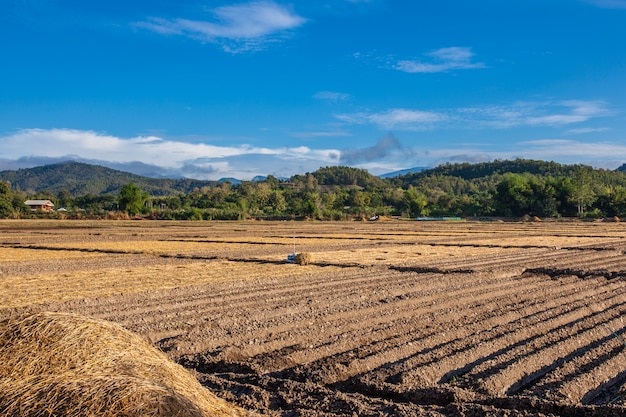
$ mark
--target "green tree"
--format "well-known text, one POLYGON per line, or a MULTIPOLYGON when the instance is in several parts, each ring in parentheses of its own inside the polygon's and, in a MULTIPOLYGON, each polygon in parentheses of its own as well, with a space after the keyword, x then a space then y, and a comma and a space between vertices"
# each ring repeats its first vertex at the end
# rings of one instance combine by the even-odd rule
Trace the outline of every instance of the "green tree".
POLYGON ((426 208, 428 201, 425 195, 417 190, 414 186, 409 186, 407 190, 404 191, 404 201, 405 207, 410 217, 419 216, 428 216, 430 211, 426 208))
POLYGON ((279 190, 273 190, 270 195, 268 203, 272 210, 273 210, 273 214, 283 214, 287 207, 287 203, 284 196, 283 192, 279 190))
POLYGON ((354 189, 353 189, 350 196, 350 204, 354 213, 358 215, 366 215, 371 202, 371 197, 369 193, 354 189))
POLYGON ((11 192, 11 186, 9 182, 4 181, 0 180, 0 198, 4 198, 5 196, 9 196, 11 192))
POLYGON ((586 208, 594 203, 596 199, 595 193, 592 187, 592 168, 580 165, 581 166, 576 166, 573 176, 574 192, 571 199, 576 203, 578 216, 583 216, 586 208))
POLYGON ((10 183, 4 181, 0 181, 0 218, 7 218, 11 217, 13 213, 13 209, 12 205, 10 201, 11 195, 11 190, 10 183))
POLYGON ((59 207, 68 207, 71 203, 71 201, 72 197, 70 192, 66 189, 61 189, 57 194, 57 200, 59 207))
POLYGON ((133 183, 128 183, 121 188, 118 199, 119 206, 120 210, 125 211, 131 215, 141 212, 146 197, 138 186, 133 183))
POLYGON ((502 179, 495 188, 494 201, 496 214, 503 215, 508 217, 513 216, 520 216, 524 214, 529 214, 532 203, 533 192, 528 175, 508 173, 504 175, 502 179))

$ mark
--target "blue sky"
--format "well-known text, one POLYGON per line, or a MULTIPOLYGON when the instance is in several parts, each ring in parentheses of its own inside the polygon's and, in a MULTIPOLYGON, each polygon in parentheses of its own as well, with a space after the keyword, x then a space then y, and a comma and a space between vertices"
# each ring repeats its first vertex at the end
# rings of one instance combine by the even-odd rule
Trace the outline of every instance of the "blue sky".
POLYGON ((289 176, 333 165, 350 165, 378 174, 417 166, 430 167, 447 162, 479 162, 497 159, 529 158, 615 169, 626 160, 626 0, 443 0, 433 1, 355 0, 243 1, 149 0, 0 0, 0 169, 23 168, 70 159, 96 163, 143 174, 213 179, 228 177, 249 179, 257 175, 289 176))

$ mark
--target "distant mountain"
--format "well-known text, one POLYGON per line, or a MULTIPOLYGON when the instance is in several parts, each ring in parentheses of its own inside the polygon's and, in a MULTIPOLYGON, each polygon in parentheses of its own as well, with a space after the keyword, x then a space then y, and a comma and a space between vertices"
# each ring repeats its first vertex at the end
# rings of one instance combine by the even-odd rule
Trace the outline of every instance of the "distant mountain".
POLYGON ((233 185, 237 185, 241 184, 242 181, 238 179, 229 177, 225 178, 220 178, 217 182, 221 183, 225 182, 229 182, 233 185))
POLYGON ((421 172, 429 169, 431 168, 425 167, 412 167, 414 168, 410 168, 396 171, 379 175, 379 177, 384 179, 388 178, 392 178, 409 174, 421 172))
POLYGON ((189 179, 176 179, 150 178, 101 166, 77 162, 65 162, 61 163, 48 165, 26 169, 0 171, 0 179, 11 183, 12 188, 31 194, 44 191, 49 191, 56 195, 63 190, 67 190, 72 196, 113 194, 117 194, 122 186, 131 182, 152 195, 172 195, 189 192, 196 188, 216 185, 217 181, 205 181, 189 179))

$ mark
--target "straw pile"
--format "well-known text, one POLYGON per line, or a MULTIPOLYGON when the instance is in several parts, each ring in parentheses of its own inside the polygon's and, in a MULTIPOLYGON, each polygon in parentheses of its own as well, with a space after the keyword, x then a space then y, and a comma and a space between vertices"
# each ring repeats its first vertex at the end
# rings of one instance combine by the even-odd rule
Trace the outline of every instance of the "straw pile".
POLYGON ((186 370, 134 334, 113 323, 67 314, 46 312, 0 322, 0 416, 56 416, 81 417, 85 416, 124 417, 174 416, 179 417, 241 416, 249 415, 244 411, 223 401, 207 390, 186 370))
POLYGON ((301 252, 303 253, 297 253, 295 259, 295 263, 299 265, 308 265, 313 262, 313 257, 311 253, 305 252, 301 252))

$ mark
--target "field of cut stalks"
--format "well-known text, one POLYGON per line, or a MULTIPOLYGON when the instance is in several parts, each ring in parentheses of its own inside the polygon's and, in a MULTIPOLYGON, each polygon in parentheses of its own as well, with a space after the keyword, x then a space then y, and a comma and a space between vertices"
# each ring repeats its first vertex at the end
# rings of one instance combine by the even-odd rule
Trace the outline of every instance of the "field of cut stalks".
MULTIPOLYGON (((451 416, 474 415, 503 416, 626 416, 626 223, 578 222, 425 222, 396 220, 376 222, 274 222, 0 221, 0 356, 16 346, 16 335, 2 343, 3 328, 12 328, 27 318, 51 313, 111 324, 140 339, 189 371, 201 385, 240 411, 275 416, 451 416), (306 256, 306 265, 285 262, 293 250, 306 256)), ((0 369, 0 385, 11 388, 8 371, 0 369)), ((0 411, 10 401, 0 395, 0 411)), ((111 365, 110 373, 121 372, 111 365)))

